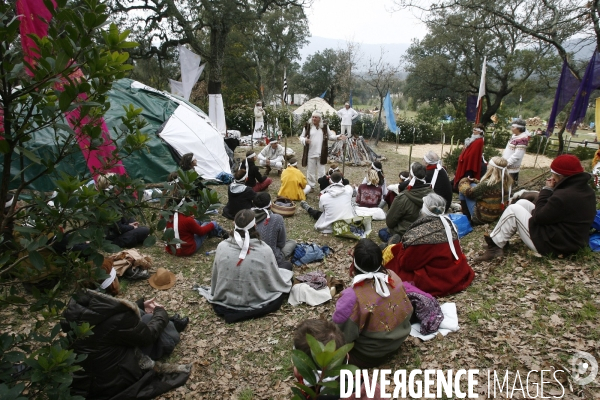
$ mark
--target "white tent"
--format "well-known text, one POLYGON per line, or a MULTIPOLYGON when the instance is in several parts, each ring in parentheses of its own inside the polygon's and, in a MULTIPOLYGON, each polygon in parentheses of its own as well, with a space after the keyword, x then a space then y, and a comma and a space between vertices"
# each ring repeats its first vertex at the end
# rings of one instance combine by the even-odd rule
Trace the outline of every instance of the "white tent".
POLYGON ((319 97, 314 98, 309 100, 293 112, 296 117, 300 117, 304 113, 307 111, 311 111, 318 110, 324 115, 328 114, 333 115, 338 112, 332 107, 323 99, 319 97))

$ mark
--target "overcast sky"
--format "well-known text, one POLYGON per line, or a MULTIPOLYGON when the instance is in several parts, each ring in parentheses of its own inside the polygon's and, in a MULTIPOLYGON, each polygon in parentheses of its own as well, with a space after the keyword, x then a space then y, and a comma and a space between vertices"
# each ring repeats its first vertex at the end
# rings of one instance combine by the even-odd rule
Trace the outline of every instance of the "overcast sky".
POLYGON ((406 10, 390 13, 394 0, 314 0, 314 4, 307 12, 311 35, 328 38, 348 40, 360 43, 380 44, 385 43, 410 43, 413 38, 422 38, 427 33, 424 25, 415 18, 410 11, 406 10))

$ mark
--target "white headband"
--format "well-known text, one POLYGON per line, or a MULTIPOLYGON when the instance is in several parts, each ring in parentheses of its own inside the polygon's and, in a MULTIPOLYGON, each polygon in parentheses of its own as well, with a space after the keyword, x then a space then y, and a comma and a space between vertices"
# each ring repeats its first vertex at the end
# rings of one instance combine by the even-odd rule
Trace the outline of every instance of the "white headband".
POLYGON ((269 144, 278 143, 278 139, 273 139, 271 140, 270 140, 269 144))
POLYGON ((297 164, 297 162, 293 163, 289 163, 288 165, 293 166, 295 167, 297 164))
POLYGON ((414 185, 416 180, 418 180, 422 182, 422 183, 426 183, 426 180, 423 178, 418 178, 414 175, 413 170, 413 166, 418 163, 414 162, 413 162, 410 167, 409 176, 413 177, 411 179, 411 180, 408 185, 408 189, 412 188, 414 185))
MULTIPOLYGON (((501 202, 502 200, 502 205, 504 205, 504 178, 507 167, 501 167, 496 164, 495 163, 491 158, 487 165, 491 165, 493 167, 501 170, 501 183, 502 197, 501 202)), ((509 188, 508 197, 509 200, 511 197, 511 192, 512 184, 509 188)))
POLYGON ((249 224, 244 227, 239 227, 234 223, 234 238, 237 244, 241 247, 241 251, 239 255, 239 260, 237 264, 239 266, 249 252, 250 240, 250 236, 248 233, 249 229, 250 229, 256 225, 256 221, 254 218, 249 224), (241 236, 237 230, 241 230, 244 231, 244 238, 243 241, 241 236))
POLYGON ((338 171, 339 171, 339 167, 335 167, 337 168, 330 168, 328 172, 329 172, 329 175, 331 175, 331 173, 338 171))
POLYGON ((15 197, 14 194, 11 199, 5 203, 5 207, 3 208, 6 208, 11 207, 14 201, 15 197))
POLYGON ((473 130, 478 132, 482 133, 485 131, 480 128, 473 128, 473 130))
MULTIPOLYGON (((239 179, 235 179, 233 180, 237 183, 244 183, 246 179, 247 178, 248 178, 249 169, 248 168, 248 158, 246 158, 244 159, 245 167, 245 174, 243 178, 239 179)), ((242 169, 240 163, 240 168, 239 166, 238 170, 242 169)))
POLYGON ((267 216, 265 221, 265 225, 268 225, 268 223, 270 219, 270 210, 269 210, 272 205, 272 204, 271 200, 268 205, 264 207, 252 207, 251 210, 264 210, 267 216))
POLYGON ((371 168, 377 171, 377 172, 381 172, 382 170, 378 168, 373 164, 375 163, 372 163, 371 166, 371 168))
POLYGON ((458 233, 455 226, 452 222, 447 216, 436 214, 429 210, 425 204, 423 204, 421 211, 426 215, 434 217, 439 217, 441 220, 444 227, 449 246, 454 257, 457 261, 459 259, 453 242, 452 233, 452 228, 458 233))
POLYGON ((247 156, 246 159, 256 157, 256 153, 255 152, 253 153, 252 154, 247 156))
POLYGON ((116 272, 115 268, 111 268, 111 270, 108 278, 103 281, 100 286, 100 288, 104 290, 105 289, 111 285, 114 281, 116 277, 116 272))
POLYGON ((389 289, 387 285, 389 282, 389 275, 385 274, 381 272, 376 272, 381 269, 381 265, 377 270, 373 272, 366 272, 360 268, 357 264, 355 259, 353 259, 353 263, 355 268, 363 274, 355 276, 352 283, 353 288, 357 284, 365 280, 374 279, 375 289, 376 293, 383 297, 389 297, 390 293, 389 289))
POLYGON ((518 124, 512 124, 511 127, 514 128, 526 128, 526 126, 518 124))

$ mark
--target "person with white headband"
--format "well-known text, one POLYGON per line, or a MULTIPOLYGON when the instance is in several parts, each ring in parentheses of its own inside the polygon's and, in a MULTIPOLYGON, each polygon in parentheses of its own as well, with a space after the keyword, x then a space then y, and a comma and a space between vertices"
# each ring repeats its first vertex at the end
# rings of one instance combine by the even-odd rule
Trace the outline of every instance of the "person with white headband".
POLYGON ((396 272, 403 281, 414 282, 414 286, 436 297, 440 297, 459 292, 467 288, 474 279, 475 273, 469 265, 461 248, 456 228, 450 219, 444 214, 446 207, 445 200, 440 196, 434 193, 429 193, 423 200, 423 205, 420 218, 412 224, 402 238, 402 242, 391 247, 392 259, 385 264, 386 269, 396 272))
POLYGON ((402 236, 413 222, 418 219, 423 203, 423 198, 428 194, 432 192, 430 185, 425 180, 426 170, 424 166, 417 162, 412 162, 410 169, 410 180, 406 189, 396 196, 387 214, 386 221, 387 228, 383 228, 379 233, 380 238, 386 243, 390 237, 395 234, 402 236))
POLYGON ((459 193, 464 196, 468 212, 467 216, 471 221, 471 225, 476 225, 485 224, 496 221, 502 214, 511 195, 512 180, 511 176, 507 173, 507 161, 503 158, 498 156, 492 158, 489 163, 487 172, 480 181, 463 178, 459 183, 459 193))
POLYGON ((244 161, 240 164, 240 169, 244 169, 248 171, 248 178, 245 185, 252 188, 254 192, 261 192, 268 189, 268 188, 272 182, 272 179, 266 176, 262 176, 258 168, 255 164, 256 157, 256 153, 252 150, 246 151, 246 157, 244 161))
POLYGON ((272 168, 277 169, 279 175, 281 175, 285 155, 285 151, 284 147, 280 145, 276 138, 270 141, 268 145, 264 147, 258 155, 259 165, 267 168, 265 174, 268 176, 272 168))
POLYGON ((360 115, 352 108, 348 102, 346 102, 343 108, 337 111, 337 114, 341 120, 340 122, 341 126, 340 134, 345 135, 350 138, 351 134, 351 130, 353 121, 360 115))
POLYGON ((584 248, 588 248, 590 228, 596 215, 596 193, 590 186, 591 175, 584 170, 579 159, 573 155, 566 154, 556 157, 550 165, 551 175, 540 192, 535 203, 522 199, 506 208, 492 232, 483 236, 488 248, 476 261, 487 261, 504 256, 504 248, 512 236, 517 233, 523 242, 529 249, 542 255, 566 256, 575 253, 584 248))
POLYGON ((400 192, 404 190, 410 181, 410 172, 405 170, 400 172, 398 176, 400 181, 396 184, 392 184, 387 186, 388 192, 384 199, 388 206, 388 210, 390 208, 395 198, 400 192))
POLYGON ((211 287, 201 286, 197 288, 198 292, 211 303, 216 314, 224 317, 227 323, 236 322, 259 317, 278 310, 284 302, 284 294, 291 290, 293 273, 291 269, 279 268, 271 247, 266 242, 262 241, 256 227, 255 213, 251 210, 241 210, 236 214, 234 222, 234 230, 229 240, 225 240, 218 245, 212 269, 211 287))
POLYGON ((526 122, 522 119, 514 119, 511 125, 511 129, 512 135, 507 144, 503 152, 502 157, 508 161, 508 172, 512 178, 516 187, 518 184, 519 170, 530 139, 531 133, 526 128, 526 122))
POLYGON ((281 186, 278 195, 282 196, 294 201, 301 200, 301 201, 306 199, 306 195, 309 191, 311 187, 307 185, 307 180, 303 173, 297 167, 297 160, 293 156, 288 162, 288 167, 282 172, 281 179, 281 186))
POLYGON ((425 178, 426 182, 430 184, 434 192, 444 198, 446 202, 446 213, 451 205, 453 196, 452 189, 452 185, 445 169, 442 165, 442 161, 438 155, 433 151, 428 151, 423 158, 426 166, 426 176, 425 178))
POLYGON ((253 205, 252 203, 257 193, 252 188, 247 186, 246 183, 248 179, 248 171, 244 169, 240 169, 234 173, 234 181, 229 185, 228 192, 228 201, 224 208, 223 207, 222 215, 226 218, 233 220, 237 212, 243 209, 251 209, 253 205))
POLYGON ((266 242, 272 249, 279 267, 290 269, 287 265, 289 263, 288 259, 294 251, 296 246, 296 241, 287 238, 285 224, 282 216, 271 211, 271 207, 272 203, 271 196, 268 192, 263 192, 258 194, 254 200, 254 206, 252 209, 255 213, 256 225, 256 229, 259 233, 262 240, 266 242))
POLYGON ((458 184, 461 179, 465 177, 473 179, 480 179, 482 174, 483 156, 484 141, 483 136, 485 132, 485 126, 480 123, 473 126, 472 135, 465 140, 464 146, 459 156, 458 164, 455 169, 456 171, 453 182, 453 189, 458 192, 458 184))
POLYGON ((413 307, 405 292, 402 281, 394 272, 382 267, 382 253, 377 244, 368 239, 361 239, 354 249, 353 260, 349 272, 353 280, 352 285, 342 292, 336 304, 332 319, 342 330, 346 343, 355 343, 350 353, 349 363, 362 368, 371 368, 382 364, 392 354, 397 350, 409 335, 411 328, 410 321, 413 311, 413 307))
POLYGON ((340 135, 336 135, 334 131, 330 130, 327 125, 322 122, 322 113, 316 110, 312 113, 311 120, 307 121, 299 138, 300 142, 304 147, 301 164, 308 169, 306 172, 308 184, 310 188, 314 188, 317 182, 317 178, 325 174, 325 166, 328 160, 328 140, 346 140, 346 136, 340 135))
POLYGON ((352 198, 353 190, 350 185, 343 185, 342 180, 342 174, 339 172, 334 172, 330 178, 330 185, 320 193, 319 202, 319 210, 312 209, 306 201, 302 201, 301 205, 316 222, 313 228, 322 233, 333 233, 332 224, 336 221, 344 219, 353 218, 355 214, 352 204, 352 198))
MULTIPOLYGON (((318 179, 318 182, 320 190, 321 191, 325 189, 331 184, 330 181, 330 176, 335 172, 341 172, 339 165, 335 164, 331 164, 326 174, 318 179)), ((344 178, 342 180, 343 185, 349 185, 350 183, 348 179, 344 178)))

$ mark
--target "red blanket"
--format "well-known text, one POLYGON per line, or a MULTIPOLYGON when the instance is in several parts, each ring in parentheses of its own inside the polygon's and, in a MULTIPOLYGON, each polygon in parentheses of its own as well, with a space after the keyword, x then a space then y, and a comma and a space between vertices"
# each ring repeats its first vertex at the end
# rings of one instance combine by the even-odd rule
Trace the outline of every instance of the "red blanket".
POLYGON ((481 179, 481 174, 482 156, 484 143, 484 139, 477 139, 461 152, 456 170, 454 181, 454 186, 456 187, 461 179, 466 176, 468 171, 473 171, 474 173, 473 179, 481 179))

